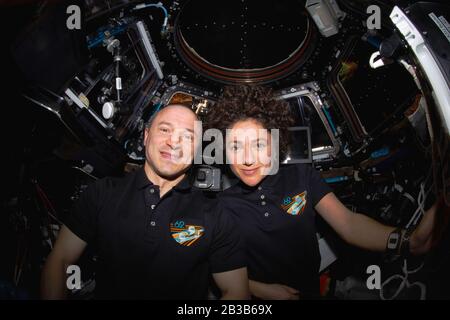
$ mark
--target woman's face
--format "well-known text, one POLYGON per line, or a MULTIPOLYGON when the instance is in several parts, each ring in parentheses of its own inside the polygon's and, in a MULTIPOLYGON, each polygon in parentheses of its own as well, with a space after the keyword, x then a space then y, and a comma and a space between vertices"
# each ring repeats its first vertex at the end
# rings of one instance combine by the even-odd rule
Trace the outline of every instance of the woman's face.
POLYGON ((235 123, 231 129, 227 133, 227 145, 226 147, 227 157, 233 172, 242 182, 249 186, 254 186, 260 183, 267 174, 270 167, 271 147, 271 137, 269 131, 263 127, 261 123, 256 120, 249 119, 235 123))

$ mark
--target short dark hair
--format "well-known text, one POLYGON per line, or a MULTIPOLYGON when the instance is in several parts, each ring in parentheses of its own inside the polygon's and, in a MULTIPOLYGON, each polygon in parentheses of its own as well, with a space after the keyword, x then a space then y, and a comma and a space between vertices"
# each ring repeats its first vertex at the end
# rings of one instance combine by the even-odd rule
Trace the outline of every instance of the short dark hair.
POLYGON ((217 103, 207 112, 205 128, 215 128, 225 132, 226 129, 230 129, 234 124, 240 121, 251 119, 258 121, 266 129, 279 129, 279 138, 280 156, 283 157, 287 154, 288 146, 290 141, 287 129, 292 126, 294 122, 289 105, 286 101, 282 100, 276 99, 271 88, 263 86, 251 85, 242 85, 238 86, 228 86, 224 87, 223 92, 217 103))
POLYGON ((157 115, 166 108, 172 106, 179 106, 184 107, 189 110, 193 112, 196 117, 197 120, 199 120, 199 118, 197 114, 188 106, 183 104, 169 104, 161 108, 152 114, 145 124, 145 128, 150 128, 150 127, 152 124, 157 115))

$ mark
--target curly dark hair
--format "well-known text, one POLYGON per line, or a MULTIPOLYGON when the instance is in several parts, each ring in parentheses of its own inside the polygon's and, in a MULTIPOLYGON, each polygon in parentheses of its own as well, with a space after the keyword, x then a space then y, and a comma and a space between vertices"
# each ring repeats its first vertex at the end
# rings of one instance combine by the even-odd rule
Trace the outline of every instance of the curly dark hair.
POLYGON ((275 99, 272 89, 264 86, 248 85, 241 85, 239 86, 228 86, 224 87, 223 92, 219 100, 208 112, 206 119, 206 129, 211 128, 215 128, 225 132, 226 129, 230 129, 233 125, 239 121, 253 119, 259 122, 266 129, 279 129, 279 138, 280 156, 284 157, 287 152, 290 140, 288 135, 287 128, 293 125, 294 121, 290 110, 289 105, 286 101, 275 99))

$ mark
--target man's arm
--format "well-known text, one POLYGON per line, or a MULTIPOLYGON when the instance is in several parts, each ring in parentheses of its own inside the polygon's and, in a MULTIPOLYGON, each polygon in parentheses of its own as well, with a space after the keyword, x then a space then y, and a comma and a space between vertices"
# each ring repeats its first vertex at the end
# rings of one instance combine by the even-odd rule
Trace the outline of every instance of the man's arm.
POLYGON ((250 297, 248 284, 247 267, 241 268, 229 271, 217 273, 213 273, 213 277, 217 285, 222 293, 222 300, 242 300, 251 298, 250 297))
MULTIPOLYGON (((348 243, 366 249, 376 251, 385 251, 387 242, 389 236, 396 228, 384 225, 362 214, 352 212, 342 204, 338 198, 332 193, 327 193, 317 204, 315 208, 328 224, 348 243)), ((411 253, 416 254, 423 253, 428 240, 431 236, 432 227, 435 213, 435 205, 425 213, 420 224, 411 236, 410 247, 411 253), (420 241, 417 240, 420 233, 420 241)))
POLYGON ((75 263, 79 258, 83 252, 87 244, 87 243, 74 234, 70 229, 63 225, 56 241, 53 249, 49 255, 43 268, 41 276, 41 299, 64 299, 67 295, 67 290, 66 283, 67 275, 66 271, 68 266, 75 263))

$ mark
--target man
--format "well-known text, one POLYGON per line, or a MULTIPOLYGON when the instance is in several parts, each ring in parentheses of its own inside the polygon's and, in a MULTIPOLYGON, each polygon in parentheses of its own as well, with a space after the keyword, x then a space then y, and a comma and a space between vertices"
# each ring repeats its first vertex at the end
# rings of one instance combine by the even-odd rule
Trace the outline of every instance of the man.
POLYGON ((221 291, 223 299, 244 299, 248 297, 248 280, 240 237, 234 225, 228 216, 222 214, 220 209, 199 190, 195 190, 190 186, 187 173, 199 138, 194 131, 195 113, 181 105, 171 105, 164 108, 151 118, 145 130, 146 161, 143 168, 123 178, 108 178, 100 180, 86 190, 65 223, 43 269, 41 285, 42 297, 48 299, 64 298, 66 294, 66 270, 69 265, 75 264, 89 242, 96 247, 99 257, 96 278, 96 298, 138 299, 203 299, 207 296, 209 271, 221 291))

